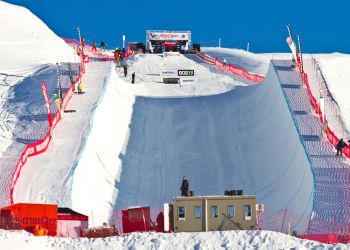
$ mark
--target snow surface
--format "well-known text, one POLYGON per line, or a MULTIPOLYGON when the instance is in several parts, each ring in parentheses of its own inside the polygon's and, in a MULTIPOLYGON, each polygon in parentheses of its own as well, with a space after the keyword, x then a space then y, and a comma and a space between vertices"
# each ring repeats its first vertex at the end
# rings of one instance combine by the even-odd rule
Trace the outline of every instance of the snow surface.
POLYGON ((226 74, 216 74, 214 79, 210 67, 198 74, 199 82, 193 86, 165 85, 155 82, 165 63, 177 62, 179 67, 190 68, 195 67, 197 63, 184 56, 165 58, 155 55, 143 55, 130 69, 138 70, 137 85, 126 82, 113 71, 103 98, 96 110, 91 131, 73 177, 72 205, 75 210, 85 214, 91 214, 95 224, 101 224, 109 218, 110 223, 115 223, 115 211, 138 205, 149 205, 153 208, 162 208, 164 202, 171 202, 173 196, 179 195, 179 187, 183 174, 189 177, 191 189, 198 195, 221 195, 228 189, 243 189, 246 194, 257 194, 257 203, 264 203, 267 215, 287 209, 298 216, 294 219, 294 229, 305 230, 305 216, 311 212, 312 201, 313 181, 310 166, 282 92, 276 73, 271 65, 265 81, 258 85, 237 83, 231 78, 231 84, 223 85, 221 79, 228 81, 226 74), (193 92, 191 97, 183 98, 193 92))
POLYGON ((11 144, 13 139, 12 134, 17 122, 17 118, 13 113, 3 108, 6 104, 8 99, 10 99, 9 94, 11 88, 20 82, 26 77, 38 72, 50 64, 54 65, 58 62, 78 62, 78 58, 73 53, 72 49, 61 39, 57 36, 39 19, 35 16, 27 9, 0 1, 0 35, 1 33, 0 46, 1 53, 0 62, 0 152, 0 156, 11 144))
MULTIPOLYGON (((350 131, 350 100, 349 96, 350 82, 350 70, 349 72, 350 64, 350 55, 343 54, 337 53, 329 54, 321 55, 323 54, 312 55, 315 57, 319 64, 331 94, 337 103, 341 112, 342 118, 348 131, 350 131)), ((348 140, 349 138, 343 138, 348 140)))
MULTIPOLYGON (((42 202, 55 201, 68 205, 72 198, 72 207, 94 217, 96 225, 111 217, 116 208, 144 204, 161 207, 163 201, 171 201, 172 196, 177 195, 182 175, 189 175, 191 188, 198 195, 221 195, 225 189, 244 189, 246 194, 257 194, 259 203, 265 203, 266 214, 286 208, 302 216, 310 212, 313 186, 310 168, 274 71, 268 64, 266 58, 241 51, 208 48, 208 54, 227 56, 227 61, 253 72, 267 75, 266 81, 260 85, 253 85, 243 79, 225 73, 191 55, 174 58, 157 56, 138 56, 130 61, 130 71, 136 71, 136 84, 130 84, 130 76, 123 78, 107 65, 91 64, 96 70, 89 70, 85 79, 95 80, 103 87, 92 91, 104 93, 96 106, 96 100, 83 101, 86 122, 91 122, 91 129, 72 130, 70 143, 77 144, 78 150, 71 145, 67 146, 64 158, 54 161, 51 156, 61 152, 64 139, 61 135, 68 132, 68 123, 74 120, 66 114, 62 124, 57 127, 54 142, 47 153, 30 162, 19 181, 16 197, 21 200, 42 202), (183 69, 194 68, 199 82, 194 85, 162 85, 159 73, 161 69, 183 69), (64 166, 59 170, 60 160, 77 161, 76 172, 69 166, 64 166), (69 189, 71 185, 69 173, 73 175, 72 197, 69 189), (34 167, 43 172, 41 176, 34 171, 34 167)), ((79 62, 71 49, 43 23, 26 9, 0 1, 0 31, 2 35, 0 43, 1 54, 0 63, 0 117, 0 155, 9 145, 13 145, 12 131, 18 123, 16 115, 11 115, 6 104, 8 97, 25 84, 33 84, 35 77, 45 76, 55 79, 54 66, 55 62, 79 62)), ((264 231, 239 231, 165 234, 147 233, 100 239, 73 239, 53 237, 34 237, 25 232, 11 232, 0 230, 0 249, 220 249, 283 249, 287 248, 306 249, 335 247, 339 249, 350 249, 345 245, 330 246, 298 239, 279 233, 264 231)), ((81 111, 77 102, 72 101, 71 107, 81 111)), ((28 95, 21 95, 22 100, 27 101, 28 95)), ((10 173, 2 173, 2 180, 10 173)), ((292 225, 298 227, 305 228, 305 225, 292 225)), ((39 99, 40 91, 34 96, 39 99)), ((78 120, 75 126, 81 127, 78 120)), ((54 84, 49 85, 52 91, 54 84)))
POLYGON ((209 55, 213 57, 217 57, 218 59, 222 61, 226 58, 227 64, 233 64, 246 70, 252 73, 256 73, 262 75, 266 75, 269 67, 269 62, 271 58, 271 54, 256 54, 239 49, 222 48, 214 47, 205 47, 201 48, 202 52, 209 55))
POLYGON ((82 80, 84 95, 74 95, 68 104, 62 120, 57 126, 54 131, 53 140, 45 153, 29 158, 21 173, 14 191, 14 200, 16 203, 27 202, 57 204, 64 207, 71 207, 71 176, 78 158, 79 153, 91 126, 90 119, 103 91, 112 67, 112 62, 92 62, 86 65, 86 73, 82 80))
POLYGON ((11 232, 0 230, 0 249, 12 250, 23 249, 29 250, 52 249, 69 250, 100 249, 135 249, 139 250, 156 249, 166 250, 189 249, 204 249, 208 250, 225 249, 264 249, 268 250, 287 249, 346 249, 350 249, 349 245, 339 244, 329 245, 307 240, 300 239, 277 232, 263 231, 234 231, 212 232, 190 233, 171 233, 167 234, 157 233, 134 233, 119 237, 113 237, 92 239, 82 238, 37 237, 33 236, 26 232, 11 232))

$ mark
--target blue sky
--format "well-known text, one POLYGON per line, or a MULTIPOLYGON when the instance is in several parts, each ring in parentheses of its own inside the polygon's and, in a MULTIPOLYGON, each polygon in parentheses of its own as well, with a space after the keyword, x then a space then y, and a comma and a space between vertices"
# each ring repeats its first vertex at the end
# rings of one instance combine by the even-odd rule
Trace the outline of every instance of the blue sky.
POLYGON ((300 34, 304 52, 315 53, 326 53, 335 52, 350 53, 350 19, 348 15, 350 8, 350 1, 344 0, 325 1, 303 0, 288 1, 278 0, 244 0, 238 1, 232 0, 200 1, 196 0, 178 1, 141 0, 115 1, 95 1, 67 0, 51 1, 29 0, 5 0, 5 2, 25 6, 41 19, 59 36, 77 38, 76 26, 80 26, 83 36, 89 41, 104 39, 110 49, 121 45, 121 36, 125 33, 127 41, 145 42, 145 30, 150 29, 191 30, 193 42, 200 43, 204 46, 217 46, 219 37, 222 39, 222 47, 239 48, 246 48, 247 43, 250 42, 250 50, 257 53, 268 52, 289 52, 288 47, 285 41, 287 34, 285 24, 291 24, 294 35, 300 34))

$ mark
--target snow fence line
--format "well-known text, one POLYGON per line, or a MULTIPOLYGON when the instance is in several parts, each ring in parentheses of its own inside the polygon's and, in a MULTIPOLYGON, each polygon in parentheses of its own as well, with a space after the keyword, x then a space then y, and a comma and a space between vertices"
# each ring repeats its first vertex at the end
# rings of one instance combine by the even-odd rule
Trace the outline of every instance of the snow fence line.
MULTIPOLYGON (((58 123, 61 119, 61 112, 57 111, 54 117, 50 126, 49 130, 45 136, 45 137, 34 143, 27 145, 21 155, 16 165, 15 170, 12 176, 10 191, 10 203, 13 204, 14 202, 13 195, 15 186, 20 175, 22 169, 26 162, 28 157, 34 156, 42 153, 46 151, 50 142, 52 138, 52 133, 54 129, 58 123)), ((66 93, 63 99, 62 104, 62 109, 64 110, 68 104, 68 103, 73 95, 74 91, 74 87, 77 82, 81 81, 82 76, 85 72, 85 63, 89 62, 89 59, 86 55, 85 58, 81 52, 80 57, 81 65, 79 75, 75 82, 71 85, 69 89, 66 93)))
MULTIPOLYGON (((110 56, 102 54, 101 51, 93 50, 93 48, 90 44, 86 43, 85 43, 84 47, 86 51, 87 51, 93 55, 93 57, 98 59, 101 61, 116 61, 116 59, 114 56, 110 56)), ((62 38, 66 43, 76 45, 74 46, 79 46, 80 44, 81 43, 77 40, 68 38, 62 38)), ((126 58, 132 55, 137 54, 136 52, 128 49, 129 50, 126 50, 125 58, 126 58)), ((90 58, 88 57, 87 56, 87 61, 84 62, 87 62, 85 63, 90 62, 90 58)))
MULTIPOLYGON (((52 133, 57 124, 61 119, 61 112, 57 111, 53 119, 52 124, 49 129, 45 137, 34 143, 27 145, 21 155, 16 165, 14 173, 12 177, 10 191, 10 203, 13 204, 14 202, 13 195, 16 183, 20 175, 22 169, 26 162, 28 157, 34 156, 42 153, 46 151, 50 142, 52 138, 52 133)), ((69 89, 65 95, 62 102, 62 109, 64 110, 68 104, 69 101, 73 95, 74 91, 74 87, 77 82, 81 81, 82 76, 85 72, 85 63, 90 63, 90 57, 82 53, 81 49, 79 49, 80 59, 80 70, 79 75, 75 82, 71 85, 69 89)), ((92 46, 86 45, 83 47, 86 49, 99 59, 102 61, 113 61, 116 59, 112 56, 108 56, 102 55, 100 53, 92 51, 92 46)), ((80 45, 78 40, 64 38, 63 40, 68 44, 80 45)), ((132 51, 128 50, 125 57, 129 57, 135 53, 132 51)))
MULTIPOLYGON (((308 74, 303 71, 302 66, 301 64, 298 64, 298 67, 299 71, 302 81, 305 86, 307 90, 307 94, 308 94, 311 105, 313 108, 314 112, 318 115, 321 122, 324 128, 327 138, 331 144, 335 147, 339 141, 339 139, 331 129, 328 125, 327 119, 323 119, 323 116, 320 105, 317 101, 317 100, 312 93, 308 79, 308 74)), ((343 149, 343 154, 348 158, 350 158, 350 146, 347 144, 343 149)))
POLYGON ((231 64, 227 64, 225 67, 224 65, 218 58, 214 58, 207 55, 198 51, 196 51, 196 55, 202 59, 208 62, 213 64, 221 70, 223 70, 235 75, 243 77, 253 82, 258 83, 262 82, 265 78, 266 77, 256 74, 254 74, 250 73, 244 69, 231 64))

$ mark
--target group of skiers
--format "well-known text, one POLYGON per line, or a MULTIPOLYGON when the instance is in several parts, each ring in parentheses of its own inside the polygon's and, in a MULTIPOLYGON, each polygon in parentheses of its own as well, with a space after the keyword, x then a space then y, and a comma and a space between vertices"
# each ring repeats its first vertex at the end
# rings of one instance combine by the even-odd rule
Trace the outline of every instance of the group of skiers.
MULTIPOLYGON (((94 40, 92 46, 91 52, 97 52, 97 44, 96 40, 94 40)), ((100 47, 101 51, 105 51, 106 48, 105 47, 106 45, 104 40, 102 40, 100 44, 100 47)), ((85 38, 83 37, 81 37, 81 41, 80 42, 82 47, 85 47, 85 38)))
POLYGON ((125 48, 124 48, 120 51, 118 47, 117 47, 114 52, 114 56, 117 66, 121 66, 122 63, 125 58, 126 58, 127 54, 125 50, 125 48))

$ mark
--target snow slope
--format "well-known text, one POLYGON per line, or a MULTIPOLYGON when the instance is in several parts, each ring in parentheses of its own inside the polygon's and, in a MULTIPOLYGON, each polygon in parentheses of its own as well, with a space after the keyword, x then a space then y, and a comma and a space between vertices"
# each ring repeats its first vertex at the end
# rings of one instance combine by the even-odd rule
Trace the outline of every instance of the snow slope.
MULTIPOLYGON (((29 158, 21 173, 14 190, 14 203, 26 202, 43 203, 56 203, 63 207, 71 207, 71 173, 78 156, 81 146, 85 140, 85 136, 89 133, 91 116, 104 88, 112 67, 112 62, 92 62, 86 65, 86 72, 82 78, 84 95, 74 95, 68 104, 62 120, 54 130, 53 139, 50 145, 45 153, 29 158)), ((38 93, 42 100, 41 93, 38 93)))
POLYGON ((244 50, 236 49, 225 48, 209 47, 200 48, 203 52, 213 57, 216 57, 222 61, 225 59, 227 60, 227 64, 233 64, 246 70, 253 73, 257 73, 261 75, 266 75, 269 66, 269 62, 271 57, 268 53, 267 55, 261 54, 255 54, 244 50))
POLYGON ((54 64, 57 62, 77 62, 77 59, 73 53, 72 49, 52 31, 38 18, 25 8, 13 5, 0 1, 0 27, 1 39, 0 44, 1 48, 0 69, 0 73, 28 75, 42 65, 47 63, 54 64))
POLYGON ((91 250, 104 249, 165 249, 169 250, 186 249, 206 249, 210 250, 223 249, 230 249, 234 250, 247 249, 267 249, 271 250, 284 249, 349 249, 349 245, 338 244, 334 245, 329 245, 307 240, 303 240, 280 233, 267 231, 231 231, 198 233, 173 233, 169 234, 151 233, 134 233, 126 235, 122 237, 113 237, 92 239, 82 238, 78 238, 72 239, 68 238, 48 237, 36 237, 24 232, 11 232, 0 230, 0 249, 13 250, 21 249, 32 250, 50 249, 71 250, 83 250, 87 249, 91 250))
POLYGON ((12 87, 22 81, 27 77, 36 73, 42 74, 42 69, 47 68, 49 64, 55 65, 58 62, 78 62, 78 58, 73 53, 72 49, 61 39, 57 36, 39 19, 35 16, 27 9, 0 1, 0 32, 1 36, 0 43, 0 115, 0 156, 13 143, 12 131, 14 130, 18 120, 14 113, 5 107, 11 98, 10 94, 12 87))
MULTIPOLYGON (((219 78, 211 84, 219 86, 216 94, 213 90, 204 96, 200 96, 208 86, 200 81, 196 86, 163 85, 159 83, 139 82, 134 85, 124 81, 113 72, 103 98, 95 113, 92 129, 74 174, 72 197, 73 208, 85 214, 93 214, 94 224, 101 224, 109 217, 113 222, 115 210, 137 205, 147 204, 154 208, 161 208, 164 202, 171 202, 173 196, 179 195, 179 187, 183 174, 189 177, 191 189, 198 195, 220 195, 227 189, 243 189, 246 194, 257 194, 257 203, 265 203, 266 215, 286 209, 298 215, 292 223, 295 228, 305 229, 306 215, 310 213, 312 204, 313 181, 309 163, 293 122, 274 69, 270 67, 265 81, 259 85, 227 85, 224 92, 219 78), (195 96, 184 98, 191 91, 195 96), (162 91, 166 97, 161 97, 162 91), (188 89, 195 88, 194 92, 188 89)), ((142 77, 148 74, 153 76, 163 68, 162 63, 154 64, 154 55, 146 55, 138 62, 146 67, 153 67, 152 71, 146 68, 137 74, 142 77)), ((200 72, 208 78, 212 73, 208 67, 207 72, 200 72)), ((178 59, 185 63, 188 58, 178 59)))
MULTIPOLYGON (((337 53, 329 54, 322 55, 320 54, 314 55, 320 66, 323 74, 327 82, 328 87, 331 94, 337 103, 341 112, 341 115, 347 129, 350 130, 350 100, 349 96, 350 80, 350 73, 349 69, 350 65, 350 55, 337 53)), ((350 138, 343 138, 347 140, 350 138)))

